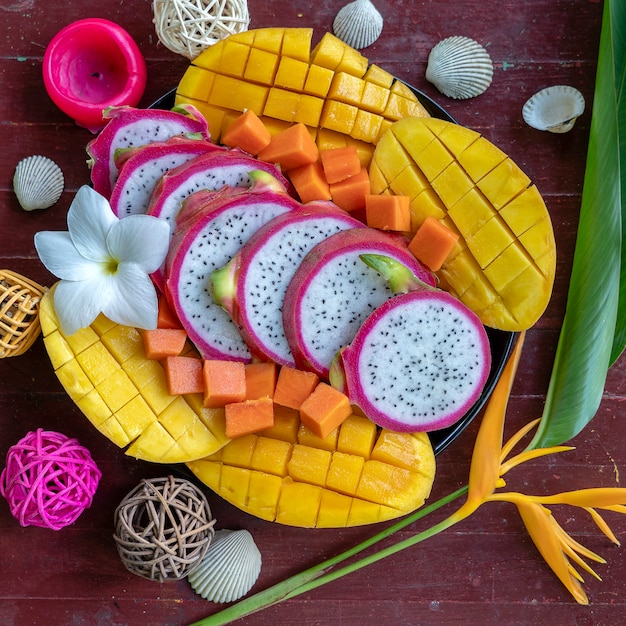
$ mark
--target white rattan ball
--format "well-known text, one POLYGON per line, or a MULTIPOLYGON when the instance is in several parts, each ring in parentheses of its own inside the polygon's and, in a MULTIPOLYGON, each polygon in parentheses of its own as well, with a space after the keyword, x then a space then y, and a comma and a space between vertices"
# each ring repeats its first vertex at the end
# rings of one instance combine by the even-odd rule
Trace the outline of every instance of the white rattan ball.
POLYGON ((193 60, 204 50, 227 36, 247 30, 250 20, 247 2, 239 0, 153 0, 153 8, 155 29, 160 42, 170 50, 193 60))

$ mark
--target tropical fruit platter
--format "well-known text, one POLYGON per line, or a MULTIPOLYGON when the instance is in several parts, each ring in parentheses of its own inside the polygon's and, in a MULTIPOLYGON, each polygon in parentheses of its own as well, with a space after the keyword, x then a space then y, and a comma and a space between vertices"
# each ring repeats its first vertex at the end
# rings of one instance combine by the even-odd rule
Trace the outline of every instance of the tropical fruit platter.
MULTIPOLYGON (((115 107, 107 111, 107 124, 88 145, 92 186, 80 189, 68 215, 69 232, 78 251, 87 221, 127 224, 136 246, 120 261, 121 235, 107 239, 111 274, 131 264, 144 267, 154 292, 138 288, 125 313, 118 304, 82 312, 63 272, 41 300, 40 321, 47 352, 61 385, 96 429, 131 457, 174 467, 249 514, 280 524, 321 528, 354 526, 392 519, 416 510, 427 500, 435 477, 435 457, 480 412, 502 370, 518 333, 533 326, 548 305, 555 274, 556 250, 550 218, 537 188, 512 159, 480 134, 453 121, 440 107, 328 32, 312 47, 312 28, 263 28, 230 35, 195 57, 173 91, 149 108, 115 107)), ((43 236, 36 243, 41 259, 54 272, 52 246, 43 236)))

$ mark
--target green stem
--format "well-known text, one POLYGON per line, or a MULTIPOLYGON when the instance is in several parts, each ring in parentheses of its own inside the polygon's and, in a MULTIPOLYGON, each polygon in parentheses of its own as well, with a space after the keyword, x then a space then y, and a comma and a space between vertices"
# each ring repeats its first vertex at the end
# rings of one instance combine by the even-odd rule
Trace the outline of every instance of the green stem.
POLYGON ((217 613, 195 623, 190 626, 217 626, 226 624, 259 611, 320 586, 422 541, 446 529, 458 520, 449 518, 416 535, 334 572, 328 572, 331 568, 388 537, 394 533, 425 517, 467 493, 467 485, 404 518, 393 525, 352 548, 342 553, 293 576, 265 590, 251 596, 217 613))

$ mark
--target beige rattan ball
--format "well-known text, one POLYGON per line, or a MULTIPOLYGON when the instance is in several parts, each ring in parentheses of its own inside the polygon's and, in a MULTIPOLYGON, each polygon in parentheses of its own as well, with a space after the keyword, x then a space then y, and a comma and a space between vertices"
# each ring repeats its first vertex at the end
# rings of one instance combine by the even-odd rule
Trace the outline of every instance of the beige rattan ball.
POLYGON ((159 39, 169 50, 193 60, 204 50, 227 36, 248 30, 250 20, 247 2, 240 0, 153 0, 153 7, 155 30, 159 39))
POLYGON ((0 358, 15 356, 22 354, 31 347, 41 330, 39 318, 39 303, 45 291, 44 287, 25 277, 9 270, 0 270, 0 358))
POLYGON ((188 480, 169 476, 164 478, 145 479, 126 496, 115 511, 115 540, 121 560, 130 573, 159 582, 184 578, 204 558, 214 535, 214 521, 205 495, 188 480))

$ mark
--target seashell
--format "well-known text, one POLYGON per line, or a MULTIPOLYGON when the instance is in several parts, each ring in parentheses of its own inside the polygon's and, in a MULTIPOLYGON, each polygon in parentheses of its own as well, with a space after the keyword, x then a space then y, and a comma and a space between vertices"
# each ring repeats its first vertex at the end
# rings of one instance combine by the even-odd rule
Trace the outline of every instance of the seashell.
POLYGON ((215 533, 213 540, 204 558, 188 575, 189 582, 194 591, 206 599, 217 603, 231 602, 237 600, 246 594, 252 587, 258 578, 262 563, 261 555, 250 533, 245 530, 220 530, 215 533))
POLYGON ((382 31, 383 25, 383 17, 370 0, 356 0, 344 6, 337 14, 333 23, 333 31, 336 36, 350 46, 357 49, 368 47, 378 39, 382 31))
POLYGON ((525 122, 530 126, 537 129, 557 133, 565 133, 572 129, 577 118, 585 111, 585 101, 582 93, 573 87, 562 85, 556 85, 541 90, 529 98, 522 107, 522 115, 525 122))
POLYGON ((483 46, 474 40, 463 36, 454 36, 445 39, 436 44, 430 52, 425 76, 427 80, 435 85, 444 95, 456 99, 468 99, 482 94, 490 86, 493 75, 493 64, 489 55, 483 46))
POLYGON ((47 157, 39 155, 32 155, 19 162, 14 173, 13 182, 14 191, 20 204, 24 210, 29 211, 48 208, 58 201, 64 188, 64 176, 59 166, 53 161, 47 157))

